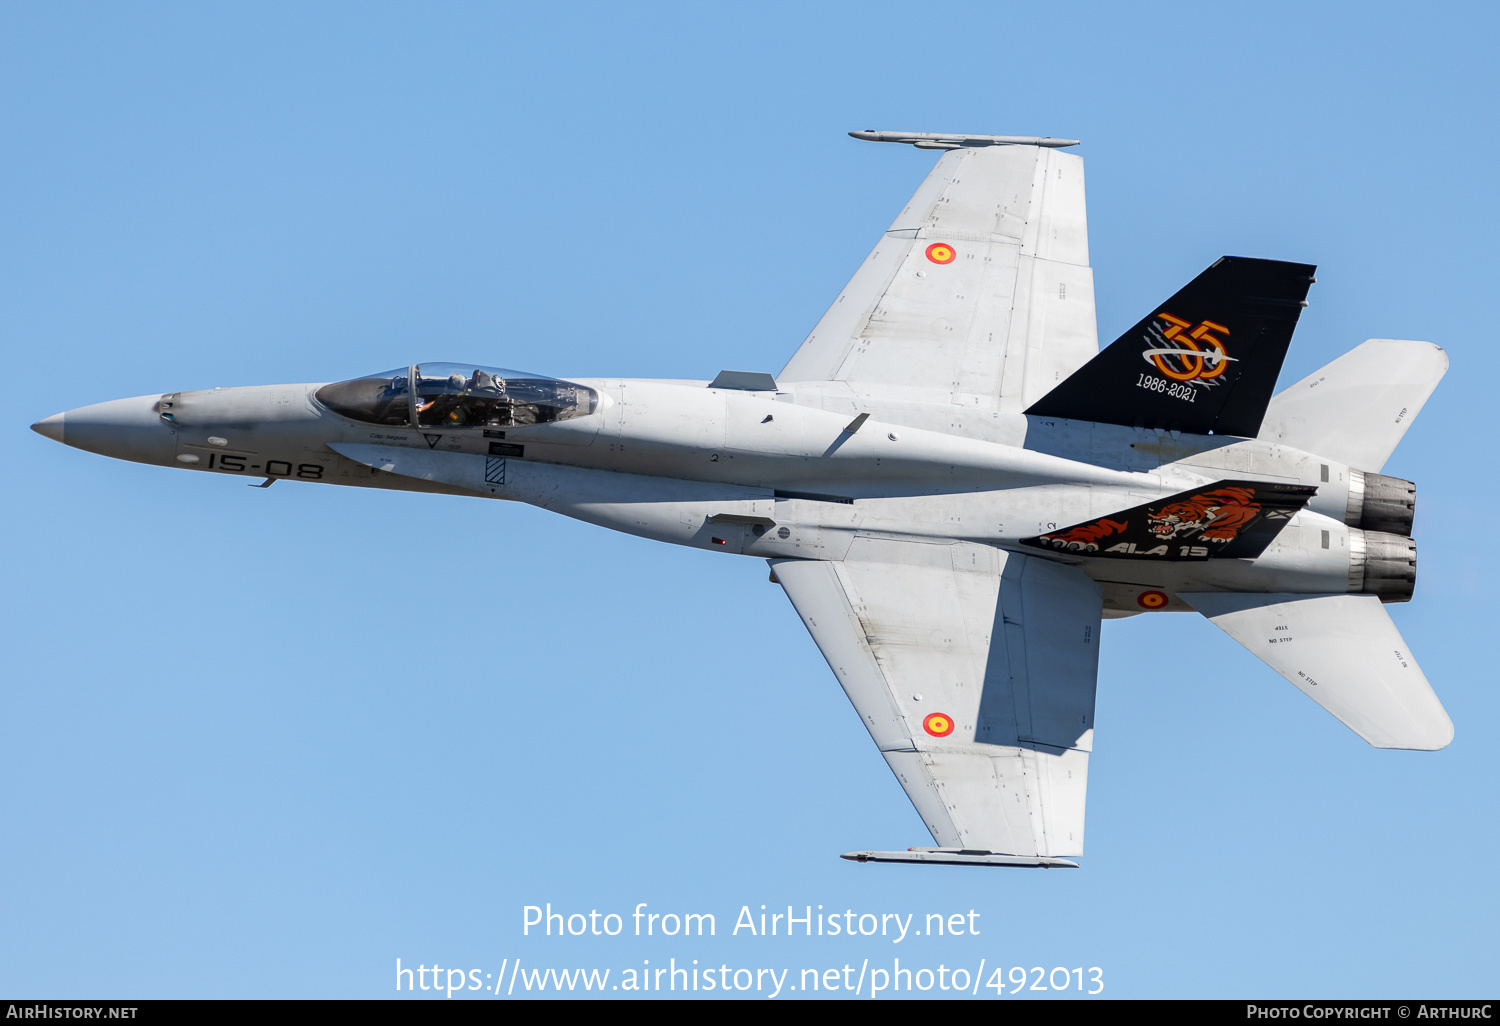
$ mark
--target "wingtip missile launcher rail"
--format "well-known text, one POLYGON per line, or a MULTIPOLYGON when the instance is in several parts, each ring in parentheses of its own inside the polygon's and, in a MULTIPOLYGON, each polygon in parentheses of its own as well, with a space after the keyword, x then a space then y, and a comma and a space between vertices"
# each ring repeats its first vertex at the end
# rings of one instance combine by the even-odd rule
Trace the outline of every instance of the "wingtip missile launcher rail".
POLYGON ((947 133, 922 133, 883 131, 868 129, 848 132, 851 137, 866 141, 908 144, 920 149, 931 149, 944 150, 971 147, 1004 146, 1031 146, 1051 148, 1062 148, 1080 145, 1080 140, 1045 137, 978 135, 947 133))

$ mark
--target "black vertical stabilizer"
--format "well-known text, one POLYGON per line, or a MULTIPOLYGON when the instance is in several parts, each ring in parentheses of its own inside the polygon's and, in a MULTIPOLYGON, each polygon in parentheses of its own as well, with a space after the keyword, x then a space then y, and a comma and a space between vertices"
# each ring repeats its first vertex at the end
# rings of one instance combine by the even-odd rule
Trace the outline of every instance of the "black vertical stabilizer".
POLYGON ((1248 437, 1257 435, 1315 270, 1314 265, 1227 256, 1220 259, 1026 411, 1030 415, 1248 437))

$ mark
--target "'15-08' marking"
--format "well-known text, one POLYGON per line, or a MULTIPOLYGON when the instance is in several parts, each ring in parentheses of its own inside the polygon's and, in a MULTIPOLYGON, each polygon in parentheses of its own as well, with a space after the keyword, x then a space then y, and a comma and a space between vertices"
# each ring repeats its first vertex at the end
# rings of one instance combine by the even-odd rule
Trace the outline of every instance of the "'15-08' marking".
MULTIPOLYGON (((294 474, 293 464, 289 461, 271 460, 265 464, 264 474, 269 477, 294 477, 310 480, 321 480, 324 468, 318 464, 305 464, 296 465, 294 474), (286 469, 277 470, 278 465, 286 469)), ((207 468, 233 472, 243 472, 247 469, 245 463, 246 457, 234 454, 216 454, 209 454, 207 468)), ((253 465, 249 469, 260 470, 260 465, 253 465)))

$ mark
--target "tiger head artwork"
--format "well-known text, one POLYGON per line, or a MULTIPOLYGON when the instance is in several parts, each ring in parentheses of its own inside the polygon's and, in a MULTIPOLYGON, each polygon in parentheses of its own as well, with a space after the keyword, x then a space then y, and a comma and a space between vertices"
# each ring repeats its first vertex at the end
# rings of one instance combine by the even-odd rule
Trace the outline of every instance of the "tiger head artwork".
POLYGON ((1262 507, 1254 501, 1254 490, 1242 487, 1227 487, 1194 495, 1184 500, 1171 503, 1147 514, 1148 529, 1160 540, 1170 540, 1186 532, 1198 531, 1202 539, 1223 544, 1233 540, 1240 532, 1260 515, 1262 507))

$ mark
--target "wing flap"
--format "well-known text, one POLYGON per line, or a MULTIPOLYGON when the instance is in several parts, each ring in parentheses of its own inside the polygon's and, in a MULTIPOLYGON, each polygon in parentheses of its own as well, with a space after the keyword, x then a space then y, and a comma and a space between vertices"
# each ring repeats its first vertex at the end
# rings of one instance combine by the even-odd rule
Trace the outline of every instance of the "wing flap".
POLYGON ((1179 596, 1373 746, 1380 748, 1435 750, 1445 747, 1453 737, 1452 723, 1378 597, 1367 595, 1320 595, 1209 593, 1179 593, 1179 596))

